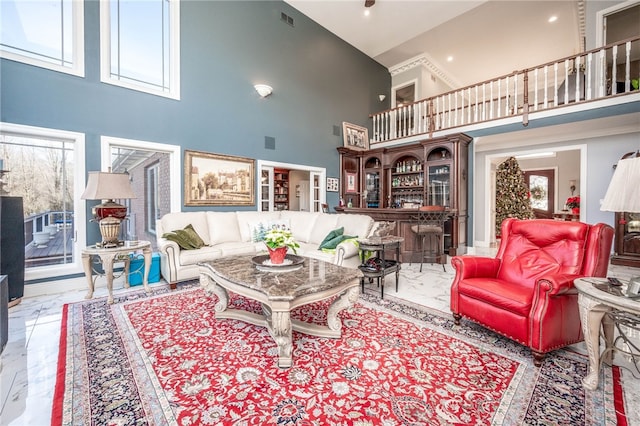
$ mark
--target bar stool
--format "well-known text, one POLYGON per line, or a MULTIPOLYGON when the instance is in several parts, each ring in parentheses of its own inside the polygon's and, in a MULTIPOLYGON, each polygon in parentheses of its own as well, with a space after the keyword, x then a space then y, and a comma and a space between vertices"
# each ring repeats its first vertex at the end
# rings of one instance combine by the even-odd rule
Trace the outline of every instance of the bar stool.
POLYGON ((435 262, 441 263, 446 272, 444 250, 444 221, 446 214, 444 211, 444 206, 423 206, 419 208, 419 213, 417 217, 417 223, 410 228, 414 235, 420 242, 420 251, 421 255, 420 262, 420 272, 422 272, 422 265, 425 259, 425 252, 427 246, 428 252, 426 258, 430 260, 432 264, 435 262), (424 244, 428 241, 428 245, 424 244))

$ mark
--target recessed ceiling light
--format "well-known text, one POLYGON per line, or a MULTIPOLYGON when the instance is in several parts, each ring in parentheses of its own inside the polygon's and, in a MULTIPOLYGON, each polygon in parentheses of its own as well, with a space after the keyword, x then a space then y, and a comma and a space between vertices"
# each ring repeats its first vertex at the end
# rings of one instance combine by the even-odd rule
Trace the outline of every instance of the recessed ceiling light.
POLYGON ((364 16, 368 16, 370 15, 370 11, 368 8, 364 10, 364 16))
POLYGON ((554 16, 551 16, 548 20, 549 23, 553 23, 553 22, 557 21, 558 17, 556 15, 552 15, 554 16))
POLYGON ((453 61, 453 56, 448 56, 447 59, 448 63, 449 62, 453 61))

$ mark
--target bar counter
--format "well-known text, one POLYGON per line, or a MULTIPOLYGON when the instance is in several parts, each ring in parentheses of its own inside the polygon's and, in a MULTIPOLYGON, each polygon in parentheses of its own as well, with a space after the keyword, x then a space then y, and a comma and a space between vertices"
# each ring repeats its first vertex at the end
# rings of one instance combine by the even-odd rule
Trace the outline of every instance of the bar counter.
MULTIPOLYGON (((419 262, 419 255, 420 247, 413 232, 411 230, 411 226, 417 223, 418 215, 418 209, 414 208, 410 209, 394 208, 359 208, 335 207, 335 212, 343 214, 361 214, 370 216, 376 221, 393 221, 397 223, 394 231, 394 235, 404 238, 400 251, 401 261, 404 263, 419 262)), ((460 245, 459 233, 461 217, 453 210, 445 210, 449 217, 444 224, 444 243, 445 253, 452 256, 464 254, 464 245, 460 245)))

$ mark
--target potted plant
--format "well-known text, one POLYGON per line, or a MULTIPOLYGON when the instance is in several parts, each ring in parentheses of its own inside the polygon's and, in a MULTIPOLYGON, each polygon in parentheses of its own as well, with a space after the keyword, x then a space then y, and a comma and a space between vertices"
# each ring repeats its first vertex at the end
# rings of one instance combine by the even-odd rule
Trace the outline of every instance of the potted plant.
POLYGON ((295 253, 297 253, 297 248, 300 247, 293 237, 291 231, 284 229, 275 228, 270 230, 265 233, 264 240, 268 250, 270 258, 272 264, 282 264, 289 248, 295 253))
POLYGON ((580 196, 575 196, 573 197, 569 197, 566 202, 567 208, 571 209, 573 214, 579 214, 580 212, 580 196))

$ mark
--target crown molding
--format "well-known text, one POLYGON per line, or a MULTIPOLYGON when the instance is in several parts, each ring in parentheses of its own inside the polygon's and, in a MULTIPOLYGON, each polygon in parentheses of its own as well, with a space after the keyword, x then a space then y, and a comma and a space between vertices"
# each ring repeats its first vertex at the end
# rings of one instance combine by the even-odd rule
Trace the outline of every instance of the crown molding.
POLYGON ((398 64, 388 68, 389 72, 393 76, 400 74, 414 68, 422 66, 428 70, 438 78, 454 89, 459 88, 463 86, 460 82, 445 73, 440 65, 427 54, 423 53, 398 64))

